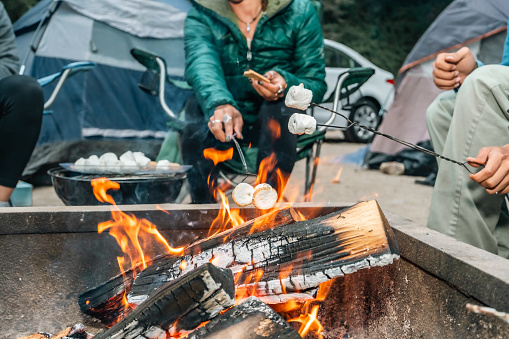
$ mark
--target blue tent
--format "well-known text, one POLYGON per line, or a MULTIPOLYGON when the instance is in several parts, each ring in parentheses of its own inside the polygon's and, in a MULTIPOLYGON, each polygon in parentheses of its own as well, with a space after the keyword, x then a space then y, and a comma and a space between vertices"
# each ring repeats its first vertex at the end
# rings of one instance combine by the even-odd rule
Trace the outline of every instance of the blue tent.
MULTIPOLYGON (((24 73, 39 78, 58 71, 69 62, 85 60, 97 62, 98 66, 92 71, 69 81, 52 108, 53 114, 46 116, 38 144, 66 140, 73 140, 92 137, 135 138, 145 137, 164 138, 166 131, 166 116, 159 105, 158 100, 142 92, 138 87, 144 69, 130 54, 131 47, 140 47, 151 50, 163 56, 167 61, 169 74, 178 77, 183 75, 184 62, 183 41, 183 23, 190 4, 184 0, 91 0, 87 1, 69 0, 54 1, 43 0, 13 24, 25 68, 24 73), (42 29, 36 29, 43 20, 42 29)), ((181 108, 187 93, 169 85, 169 107, 176 111, 181 108)))
MULTIPOLYGON (((146 69, 129 54, 132 47, 140 47, 152 51, 166 58, 169 76, 182 79, 184 72, 184 53, 183 30, 184 21, 191 4, 186 0, 42 0, 13 25, 22 61, 22 73, 38 78, 57 72, 68 63, 76 61, 92 61, 97 63, 97 68, 68 80, 51 108, 53 113, 44 117, 38 146, 58 145, 64 142, 92 139, 164 139, 168 129, 166 125, 167 117, 157 98, 141 91, 138 85, 146 69)), ((190 92, 173 86, 167 86, 167 104, 175 113, 181 109, 190 92)), ((43 157, 42 148, 36 148, 33 158, 43 157)), ((32 159, 25 173, 33 170, 34 165, 32 159)), ((45 88, 48 96, 53 88, 45 88)), ((74 159, 57 159, 69 161, 74 159)))

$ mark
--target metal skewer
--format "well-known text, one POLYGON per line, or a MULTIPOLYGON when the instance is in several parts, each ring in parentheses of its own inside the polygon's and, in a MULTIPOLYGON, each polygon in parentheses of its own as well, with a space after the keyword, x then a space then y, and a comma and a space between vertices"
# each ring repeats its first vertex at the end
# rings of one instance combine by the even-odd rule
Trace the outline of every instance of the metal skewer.
MULTIPOLYGON (((467 166, 468 162, 466 161, 462 162, 449 158, 425 148, 417 145, 397 138, 378 131, 372 128, 362 125, 357 122, 354 122, 344 115, 340 113, 315 103, 309 103, 312 105, 328 111, 340 116, 346 120, 349 125, 345 127, 336 126, 330 125, 317 124, 317 126, 327 127, 330 128, 347 129, 353 126, 358 126, 358 127, 369 131, 377 135, 382 136, 399 143, 408 147, 416 150, 430 155, 453 163, 461 166, 465 168, 469 173, 474 174, 475 172, 471 171, 467 166)), ((478 165, 483 166, 482 163, 478 165)))

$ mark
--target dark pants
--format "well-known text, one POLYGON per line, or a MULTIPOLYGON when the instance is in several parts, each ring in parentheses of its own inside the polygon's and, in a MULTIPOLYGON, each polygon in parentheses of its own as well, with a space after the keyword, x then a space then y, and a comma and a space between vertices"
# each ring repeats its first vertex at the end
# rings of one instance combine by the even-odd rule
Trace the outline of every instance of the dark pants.
POLYGON ((14 75, 0 80, 0 185, 13 188, 15 187, 25 167, 29 160, 37 141, 41 126, 44 101, 44 95, 41 87, 34 78, 26 76, 14 75))
MULTIPOLYGON (((257 163, 257 169, 262 160, 274 153, 277 160, 275 167, 267 175, 267 182, 279 192, 277 173, 278 168, 286 179, 290 176, 297 158, 296 149, 297 137, 288 131, 288 121, 291 115, 298 111, 285 106, 284 99, 274 102, 265 101, 260 108, 257 122, 251 125, 244 123, 242 134, 244 139, 237 139, 241 145, 250 145, 258 148, 257 163), (274 132, 269 126, 277 126, 276 122, 280 124, 280 134, 274 132)), ((187 100, 185 112, 187 125, 181 135, 181 150, 184 164, 193 166, 188 172, 188 179, 190 187, 192 202, 197 203, 215 203, 214 193, 219 169, 211 160, 204 158, 203 151, 208 148, 214 148, 220 150, 225 150, 233 147, 235 153, 237 151, 232 141, 223 143, 214 138, 207 125, 208 121, 204 116, 194 96, 187 100)))

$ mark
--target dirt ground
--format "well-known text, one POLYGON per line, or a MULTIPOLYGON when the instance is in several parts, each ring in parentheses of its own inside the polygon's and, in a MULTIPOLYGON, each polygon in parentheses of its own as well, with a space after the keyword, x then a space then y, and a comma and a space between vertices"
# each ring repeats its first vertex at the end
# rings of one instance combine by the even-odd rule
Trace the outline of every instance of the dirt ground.
MULTIPOLYGON (((355 152, 367 145, 343 142, 341 132, 327 132, 327 139, 322 148, 316 181, 313 191, 312 201, 316 203, 343 203, 350 205, 360 201, 376 199, 380 205, 383 211, 389 211, 411 220, 418 224, 425 225, 428 215, 432 191, 432 187, 416 184, 415 179, 424 179, 419 177, 386 175, 377 170, 361 169, 358 165, 338 163, 335 160, 338 156, 355 152), (333 182, 341 170, 338 183, 333 182)), ((303 159, 297 163, 288 185, 285 196, 292 201, 303 201, 305 162, 303 159)), ((33 191, 33 206, 60 206, 64 205, 51 187, 36 187, 33 191)))

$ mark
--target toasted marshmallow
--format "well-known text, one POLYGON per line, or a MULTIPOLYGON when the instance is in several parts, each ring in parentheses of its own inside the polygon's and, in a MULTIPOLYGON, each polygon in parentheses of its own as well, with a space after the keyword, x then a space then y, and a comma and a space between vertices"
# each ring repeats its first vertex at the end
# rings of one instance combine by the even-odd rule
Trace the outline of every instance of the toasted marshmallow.
POLYGON ((305 89, 302 83, 298 86, 293 86, 289 89, 285 99, 286 106, 299 109, 305 111, 309 106, 311 102, 313 94, 311 90, 305 89))
POLYGON ((253 198, 252 202, 255 207, 259 209, 264 210, 271 209, 276 204, 278 197, 277 191, 268 184, 260 184, 256 186, 253 194, 253 198))
POLYGON ((288 123, 288 127, 289 131, 293 134, 313 134, 316 129, 316 121, 314 117, 304 114, 294 113, 290 118, 288 123))
POLYGON ((239 183, 235 188, 232 193, 232 197, 235 203, 239 206, 243 207, 248 205, 252 203, 253 198, 253 194, 255 190, 252 186, 246 183, 239 183))

